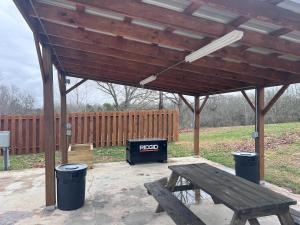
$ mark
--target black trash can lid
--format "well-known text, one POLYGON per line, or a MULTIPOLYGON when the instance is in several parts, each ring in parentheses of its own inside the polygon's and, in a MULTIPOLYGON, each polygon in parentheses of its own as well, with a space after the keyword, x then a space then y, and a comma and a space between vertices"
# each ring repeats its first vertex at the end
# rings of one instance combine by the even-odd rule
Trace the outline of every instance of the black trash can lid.
POLYGON ((242 152, 238 151, 236 152, 232 152, 232 155, 236 156, 251 157, 257 156, 257 153, 249 152, 242 152))
POLYGON ((75 163, 77 164, 69 163, 71 164, 63 164, 56 167, 56 171, 63 172, 71 172, 83 170, 86 170, 88 166, 85 164, 79 164, 75 163))

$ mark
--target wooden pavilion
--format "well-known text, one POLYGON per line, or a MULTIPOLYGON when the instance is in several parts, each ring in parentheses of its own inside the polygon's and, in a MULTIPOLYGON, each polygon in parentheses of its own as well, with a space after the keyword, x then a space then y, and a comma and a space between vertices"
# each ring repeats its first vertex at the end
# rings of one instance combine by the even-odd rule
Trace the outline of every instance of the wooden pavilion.
MULTIPOLYGON (((298 0, 131 0, 13 0, 33 32, 41 70, 44 91, 45 141, 46 175, 46 207, 55 205, 54 113, 53 94, 53 77, 52 64, 57 68, 61 100, 61 129, 66 130, 66 94, 87 80, 94 80, 140 87, 140 81, 154 74, 158 74, 157 79, 145 85, 144 88, 174 93, 178 93, 187 104, 183 95, 195 96, 195 106, 188 105, 194 112, 195 118, 194 141, 194 154, 199 156, 199 133, 200 113, 209 95, 237 91, 241 91, 256 115, 255 149, 260 159, 260 180, 264 180, 264 117, 277 100, 291 84, 300 82, 300 4, 298 0), (244 31, 244 36, 240 41, 192 63, 182 63, 178 65, 188 54, 206 45, 216 38, 236 29, 244 31), (283 85, 270 102, 264 103, 264 89, 267 87, 283 85), (81 82, 66 91, 66 77, 75 77, 82 78, 81 82), (250 99, 244 90, 256 89, 255 104, 250 99), (200 96, 205 96, 205 101, 200 105, 199 100, 200 96)), ((60 145, 63 163, 67 162, 66 136, 62 135, 60 145)))

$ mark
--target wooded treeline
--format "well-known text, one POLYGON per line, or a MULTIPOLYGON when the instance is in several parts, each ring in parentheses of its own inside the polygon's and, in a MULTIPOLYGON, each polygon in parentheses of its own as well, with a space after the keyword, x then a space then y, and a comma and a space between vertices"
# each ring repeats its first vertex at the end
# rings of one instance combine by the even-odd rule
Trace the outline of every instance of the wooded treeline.
MULTIPOLYGON (((109 111, 121 111, 147 109, 157 109, 162 107, 166 109, 177 109, 179 112, 180 128, 192 128, 194 117, 191 111, 177 94, 170 94, 164 93, 163 95, 156 91, 151 91, 133 87, 114 85, 107 83, 98 83, 99 96, 106 96, 112 98, 109 102, 102 104, 91 103, 86 99, 84 94, 80 92, 80 89, 75 90, 68 98, 68 112, 86 112, 109 111)), ((254 124, 255 114, 241 93, 238 92, 233 94, 227 94, 210 96, 200 116, 201 126, 210 127, 245 125, 254 124)), ((0 84, 0 115, 21 114, 28 114, 41 113, 41 109, 35 107, 35 97, 14 87, 7 87, 0 84)), ((300 85, 291 85, 284 94, 266 115, 266 123, 275 123, 300 121, 300 85)), ((265 95, 266 104, 274 95, 279 88, 267 88, 265 95)), ((248 94, 254 104, 254 91, 249 91, 248 94)), ((194 105, 194 97, 186 97, 192 106, 194 105)), ((59 112, 59 102, 56 105, 56 112, 59 112)))
MULTIPOLYGON (((201 126, 210 127, 245 125, 254 124, 255 118, 255 114, 241 93, 235 93, 237 94, 211 96, 207 102, 200 116, 201 126)), ((288 89, 279 99, 267 114, 265 118, 266 123, 276 123, 300 121, 300 87, 296 85, 291 85, 288 89)), ((193 115, 190 109, 189 109, 183 104, 180 111, 180 127, 184 128, 193 127, 193 115)), ((265 94, 265 105, 272 98, 279 88, 267 88, 265 94)), ((248 94, 254 104, 255 95, 254 91, 249 91, 248 94)))

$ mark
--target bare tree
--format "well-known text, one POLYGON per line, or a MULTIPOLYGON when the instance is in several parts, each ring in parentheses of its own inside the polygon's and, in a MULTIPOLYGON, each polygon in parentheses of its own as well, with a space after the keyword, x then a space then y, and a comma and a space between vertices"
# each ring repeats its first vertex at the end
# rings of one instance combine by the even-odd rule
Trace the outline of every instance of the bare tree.
POLYGON ((119 111, 123 110, 127 110, 130 108, 136 108, 140 109, 147 108, 147 106, 152 105, 154 100, 155 102, 157 98, 156 93, 153 91, 130 86, 120 85, 104 82, 97 82, 98 86, 98 89, 102 92, 108 95, 112 98, 115 110, 119 111))
POLYGON ((35 100, 33 96, 25 91, 20 91, 17 87, 13 86, 9 87, 2 85, 0 85, 0 114, 27 114, 34 113, 35 111, 34 106, 35 100))

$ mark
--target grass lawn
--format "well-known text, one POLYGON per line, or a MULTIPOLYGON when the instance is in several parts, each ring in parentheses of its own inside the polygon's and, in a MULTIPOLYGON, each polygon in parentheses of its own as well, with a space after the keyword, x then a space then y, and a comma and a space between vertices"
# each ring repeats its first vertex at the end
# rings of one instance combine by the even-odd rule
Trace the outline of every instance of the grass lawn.
MULTIPOLYGON (((291 189, 294 192, 300 194, 300 123, 284 123, 282 124, 274 124, 266 125, 265 129, 266 161, 266 180, 277 185, 291 189)), ((200 146, 201 156, 212 161, 222 164, 229 167, 233 167, 234 163, 231 152, 238 150, 246 150, 253 151, 254 147, 254 142, 251 137, 253 126, 240 126, 238 127, 208 128, 201 129, 200 134, 200 146)), ((168 152, 169 157, 177 157, 192 156, 192 147, 193 133, 181 133, 180 140, 176 143, 169 143, 168 152)), ((123 161, 125 158, 125 147, 109 147, 107 148, 99 148, 94 150, 94 162, 104 162, 123 161)), ((35 167, 43 167, 44 163, 44 154, 31 155, 11 156, 11 169, 21 169, 35 167)), ((0 157, 0 169, 3 169, 2 161, 2 157, 0 157)), ((59 153, 56 154, 57 161, 59 161, 59 153)))

